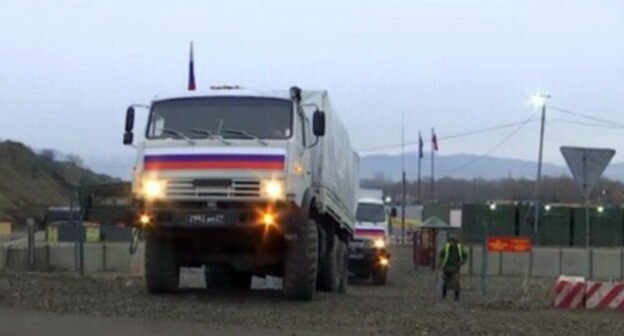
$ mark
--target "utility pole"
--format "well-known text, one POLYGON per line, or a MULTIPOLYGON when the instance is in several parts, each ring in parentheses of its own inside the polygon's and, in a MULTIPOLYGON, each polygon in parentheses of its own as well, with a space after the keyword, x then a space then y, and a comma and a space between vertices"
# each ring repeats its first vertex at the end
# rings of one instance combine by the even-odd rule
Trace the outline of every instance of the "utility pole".
POLYGON ((541 118, 540 135, 539 146, 538 161, 537 174, 535 186, 534 197, 534 244, 537 244, 538 240, 539 223, 540 203, 540 186, 542 171, 543 149, 544 138, 545 128, 546 106, 546 101, 551 95, 537 94, 532 97, 532 101, 534 105, 541 107, 541 118))
POLYGON ((402 156, 401 154, 402 160, 402 194, 401 229, 402 227, 401 236, 401 244, 405 246, 405 220, 406 198, 406 183, 405 160, 405 116, 403 113, 402 118, 402 156))

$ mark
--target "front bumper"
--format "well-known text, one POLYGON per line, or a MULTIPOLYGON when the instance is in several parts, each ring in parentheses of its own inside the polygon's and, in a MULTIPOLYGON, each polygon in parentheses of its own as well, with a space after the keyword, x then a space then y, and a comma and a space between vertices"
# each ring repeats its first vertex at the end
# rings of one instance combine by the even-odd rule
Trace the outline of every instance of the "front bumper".
POLYGON ((381 261, 385 258, 386 260, 390 260, 390 255, 386 249, 370 248, 351 248, 349 255, 349 271, 356 274, 365 275, 369 274, 376 268, 389 266, 389 264, 383 265, 381 261))
POLYGON ((177 203, 143 204, 139 207, 137 219, 144 215, 149 216, 149 223, 142 223, 137 220, 137 225, 144 228, 155 227, 162 228, 197 229, 249 228, 269 225, 271 226, 284 227, 291 212, 295 210, 291 205, 282 203, 220 202, 213 203, 197 203, 187 204, 177 203), (267 223, 267 214, 272 216, 272 223, 267 223))

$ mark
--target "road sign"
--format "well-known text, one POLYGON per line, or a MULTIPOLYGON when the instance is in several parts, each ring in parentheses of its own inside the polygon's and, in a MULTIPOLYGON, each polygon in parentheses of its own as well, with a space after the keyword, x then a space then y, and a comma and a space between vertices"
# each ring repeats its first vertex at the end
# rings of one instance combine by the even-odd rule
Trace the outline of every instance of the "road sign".
POLYGON ((586 148, 578 147, 572 147, 562 146, 560 149, 574 178, 584 197, 588 198, 595 184, 600 178, 611 160, 615 154, 615 150, 611 149, 586 148))
POLYGON ((520 237, 512 236, 489 236, 488 239, 488 251, 493 252, 530 252, 532 248, 531 240, 529 237, 519 236, 520 237))

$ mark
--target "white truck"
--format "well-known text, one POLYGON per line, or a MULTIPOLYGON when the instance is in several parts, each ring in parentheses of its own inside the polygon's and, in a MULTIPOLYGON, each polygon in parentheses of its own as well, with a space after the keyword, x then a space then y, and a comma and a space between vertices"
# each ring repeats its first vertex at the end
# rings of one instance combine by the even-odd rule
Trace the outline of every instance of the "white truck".
MULTIPOLYGON (((388 217, 382 197, 384 193, 380 190, 366 189, 360 189, 359 194, 359 198, 356 215, 356 227, 354 239, 350 246, 349 263, 349 270, 356 278, 365 279, 372 278, 373 284, 378 285, 382 285, 386 284, 390 257, 388 250, 389 239, 388 224, 388 217)), ((394 214, 395 208, 390 214, 394 214)))
MULTIPOLYGON (((204 267, 207 285, 216 273, 232 285, 249 286, 252 276, 270 275, 283 278, 283 292, 287 298, 309 300, 316 290, 341 292, 346 290, 348 245, 354 233, 359 173, 359 158, 350 143, 349 137, 325 91, 304 91, 294 86, 289 90, 263 92, 244 90, 237 87, 212 87, 210 91, 202 93, 190 92, 175 96, 158 98, 151 103, 144 137, 136 146, 138 154, 133 179, 133 192, 138 225, 146 235, 145 274, 147 288, 150 293, 172 292, 178 288, 180 267, 204 267)), ((123 144, 132 145, 136 104, 127 109, 123 144)))

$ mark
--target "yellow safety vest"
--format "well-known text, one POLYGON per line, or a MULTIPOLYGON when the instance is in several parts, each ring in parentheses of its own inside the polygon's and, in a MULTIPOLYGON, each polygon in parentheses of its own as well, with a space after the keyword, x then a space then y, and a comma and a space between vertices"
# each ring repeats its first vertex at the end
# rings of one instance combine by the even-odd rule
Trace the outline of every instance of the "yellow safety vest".
MULTIPOLYGON (((444 253, 442 260, 442 266, 443 268, 446 264, 448 260, 451 244, 449 243, 445 244, 444 253)), ((460 263, 463 262, 464 257, 463 254, 463 249, 461 245, 461 244, 458 243, 457 245, 460 262, 460 263)))

